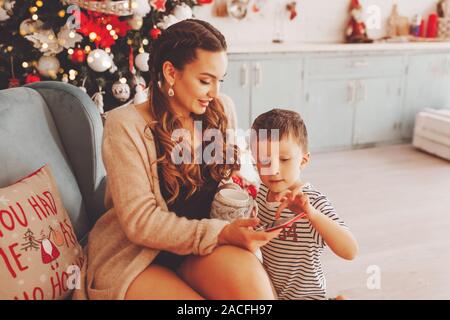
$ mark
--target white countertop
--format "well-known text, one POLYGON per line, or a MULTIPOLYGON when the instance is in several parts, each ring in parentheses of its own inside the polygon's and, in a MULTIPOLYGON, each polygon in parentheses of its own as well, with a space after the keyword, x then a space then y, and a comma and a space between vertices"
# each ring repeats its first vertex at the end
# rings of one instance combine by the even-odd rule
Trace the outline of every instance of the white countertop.
POLYGON ((228 50, 229 53, 258 53, 307 52, 345 52, 354 51, 358 52, 363 51, 413 51, 436 50, 450 50, 450 41, 448 42, 413 42, 391 43, 352 44, 338 43, 283 43, 279 44, 273 43, 249 44, 233 44, 229 45, 228 50))

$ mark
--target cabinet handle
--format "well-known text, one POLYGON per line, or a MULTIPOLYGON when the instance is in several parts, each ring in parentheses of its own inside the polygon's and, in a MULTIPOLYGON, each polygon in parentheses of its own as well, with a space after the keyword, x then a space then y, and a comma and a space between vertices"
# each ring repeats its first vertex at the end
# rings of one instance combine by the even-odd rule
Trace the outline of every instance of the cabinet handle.
POLYGON ((353 103, 355 100, 355 83, 354 81, 350 81, 348 84, 347 98, 347 102, 349 103, 353 103))
POLYGON ((350 68, 359 68, 368 67, 369 64, 368 61, 364 60, 361 60, 357 61, 353 61, 350 66, 352 67, 350 68))
POLYGON ((262 83, 262 72, 261 67, 259 63, 256 63, 254 67, 255 75, 255 87, 260 87, 262 83))
POLYGON ((240 77, 241 83, 241 87, 246 87, 248 83, 248 67, 247 63, 244 63, 241 67, 241 72, 240 77))
POLYGON ((362 102, 366 101, 366 88, 365 84, 361 81, 358 80, 357 83, 357 102, 362 102))
POLYGON ((393 126, 394 130, 394 131, 401 130, 403 126, 403 123, 400 121, 396 122, 395 122, 393 126))

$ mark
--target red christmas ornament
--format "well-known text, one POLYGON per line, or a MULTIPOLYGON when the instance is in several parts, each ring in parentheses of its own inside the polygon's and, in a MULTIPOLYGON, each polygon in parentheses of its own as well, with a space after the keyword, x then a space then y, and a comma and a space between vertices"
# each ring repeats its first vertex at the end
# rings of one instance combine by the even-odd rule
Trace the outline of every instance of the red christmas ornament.
POLYGON ((16 78, 10 78, 9 81, 8 88, 10 88, 19 87, 20 85, 20 80, 16 78))
POLYGON ((156 40, 161 34, 161 30, 156 27, 153 27, 150 31, 150 37, 154 40, 156 40))
POLYGON ((73 54, 71 55, 71 59, 73 63, 77 63, 80 64, 84 63, 86 59, 86 55, 84 50, 80 48, 76 48, 73 50, 73 54))
POLYGON ((30 73, 32 74, 28 74, 25 79, 25 83, 27 84, 35 82, 37 82, 41 81, 41 80, 40 76, 35 73, 30 73))
POLYGON ((121 21, 118 16, 113 15, 109 15, 88 11, 88 15, 82 12, 80 14, 80 22, 81 20, 80 28, 76 31, 88 37, 94 32, 96 36, 94 42, 98 48, 103 48, 112 47, 115 43, 116 39, 113 37, 124 37, 131 28, 127 21, 121 21))
POLYGON ((214 1, 212 0, 197 0, 197 4, 202 5, 206 4, 210 4, 214 1))

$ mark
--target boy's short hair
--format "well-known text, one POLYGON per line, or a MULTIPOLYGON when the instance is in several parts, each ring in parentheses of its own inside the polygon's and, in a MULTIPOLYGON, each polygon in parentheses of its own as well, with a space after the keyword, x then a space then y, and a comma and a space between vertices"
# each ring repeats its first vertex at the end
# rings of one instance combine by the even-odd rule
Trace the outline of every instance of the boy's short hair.
POLYGON ((271 130, 279 130, 278 134, 280 140, 289 136, 295 139, 303 149, 303 152, 308 152, 308 136, 306 126, 300 114, 294 111, 282 109, 273 109, 260 115, 255 119, 252 125, 252 131, 256 130, 256 138, 260 139, 259 130, 263 129, 267 129, 267 139, 270 139, 271 135, 271 130))

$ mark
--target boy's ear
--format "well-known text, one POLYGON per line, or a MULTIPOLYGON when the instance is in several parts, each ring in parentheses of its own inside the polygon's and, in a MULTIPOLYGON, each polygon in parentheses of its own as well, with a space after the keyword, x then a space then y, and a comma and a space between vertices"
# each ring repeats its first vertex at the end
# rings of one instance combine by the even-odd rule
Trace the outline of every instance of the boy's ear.
POLYGON ((304 154, 302 158, 300 166, 302 170, 303 169, 309 164, 310 158, 310 152, 308 152, 304 154))

